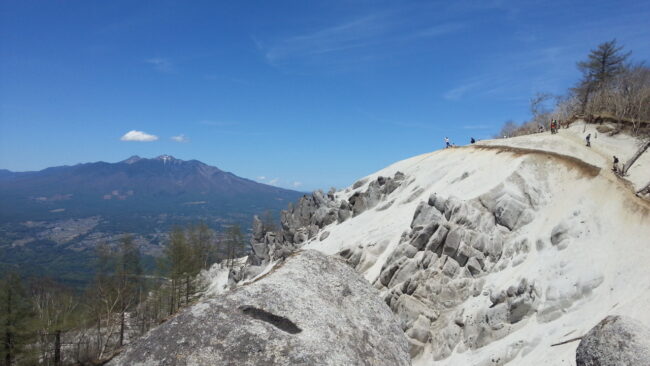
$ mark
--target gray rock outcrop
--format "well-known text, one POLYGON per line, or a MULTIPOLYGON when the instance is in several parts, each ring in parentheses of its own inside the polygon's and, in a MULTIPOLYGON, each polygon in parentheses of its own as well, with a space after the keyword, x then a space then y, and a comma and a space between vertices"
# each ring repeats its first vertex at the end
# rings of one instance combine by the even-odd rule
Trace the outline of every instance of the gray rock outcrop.
MULTIPOLYGON (((374 285, 383 292, 385 301, 398 317, 409 342, 411 356, 416 357, 429 345, 434 360, 444 359, 457 347, 476 349, 503 337, 520 327, 539 308, 541 290, 524 278, 517 278, 505 288, 484 290, 482 276, 523 262, 532 247, 527 240, 517 238, 516 231, 531 221, 535 209, 542 204, 539 192, 534 191, 516 172, 504 182, 476 199, 466 201, 434 194, 416 207, 409 229, 404 232, 398 245, 384 265, 374 285), (463 313, 463 305, 470 297, 491 294, 485 308, 463 313)), ((352 267, 358 264, 362 249, 350 248, 339 253, 352 267)))
POLYGON ((627 317, 619 316, 608 316, 590 330, 582 339, 576 351, 576 360, 577 366, 604 366, 608 365, 633 366, 650 365, 650 329, 640 325, 638 321, 627 317))
MULTIPOLYGON (((529 184, 520 173, 515 171, 505 180, 480 196, 467 200, 433 194, 416 206, 410 224, 403 233, 397 246, 390 254, 373 284, 380 291, 386 303, 397 317, 408 342, 410 357, 418 357, 426 348, 434 360, 441 360, 449 356, 454 349, 477 349, 503 337, 523 326, 531 316, 539 311, 543 290, 524 277, 514 278, 502 288, 483 288, 485 275, 522 264, 534 247, 527 238, 519 236, 520 229, 530 223, 535 213, 545 202, 544 196, 538 188, 529 184), (464 305, 473 297, 479 297, 485 306, 466 310, 464 305)), ((351 190, 323 194, 319 190, 282 213, 282 230, 278 233, 267 233, 254 227, 252 245, 258 258, 257 263, 267 263, 289 253, 311 240, 322 240, 329 235, 330 228, 325 227, 336 222, 341 222, 373 209, 378 211, 422 199, 422 187, 412 187, 404 174, 398 172, 392 177, 380 177, 355 183, 351 190), (399 200, 407 186, 412 192, 406 200, 399 200), (257 250, 256 245, 264 247, 257 250)), ((354 245, 343 249, 337 254, 360 273, 368 268, 367 251, 365 245, 354 245)), ((241 278, 249 278, 260 272, 252 267, 243 269, 241 278)), ((543 181, 537 181, 537 185, 544 185, 543 181)), ((570 238, 563 241, 569 244, 570 238)))
POLYGON ((206 299, 184 310, 173 319, 153 330, 146 336, 126 349, 109 365, 379 365, 410 365, 407 342, 397 320, 372 286, 341 260, 312 250, 295 252, 268 274, 251 283, 244 284, 219 297, 206 299))
POLYGON ((386 177, 380 176, 370 182, 360 181, 355 184, 355 191, 348 198, 342 197, 336 198, 333 190, 325 194, 321 189, 304 196, 295 204, 289 204, 288 209, 281 212, 281 229, 276 231, 267 231, 259 217, 254 217, 252 228, 251 245, 252 250, 244 267, 238 271, 234 271, 231 276, 231 284, 253 277, 261 272, 266 265, 272 261, 284 258, 299 248, 306 242, 316 237, 321 229, 331 224, 344 221, 376 206, 398 188, 405 178, 404 174, 398 172, 392 177, 386 177), (365 190, 361 188, 366 184, 365 190))

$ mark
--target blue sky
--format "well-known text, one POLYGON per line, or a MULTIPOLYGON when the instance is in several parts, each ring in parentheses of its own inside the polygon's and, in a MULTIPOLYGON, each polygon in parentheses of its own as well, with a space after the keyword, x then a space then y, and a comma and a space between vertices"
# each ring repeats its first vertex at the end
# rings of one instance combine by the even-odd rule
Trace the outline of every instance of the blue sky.
POLYGON ((441 148, 446 135, 458 144, 466 144, 470 137, 489 138, 508 118, 520 122, 529 118, 528 101, 536 92, 562 93, 580 77, 574 65, 599 43, 616 37, 639 60, 650 60, 650 1, 403 1, 60 1, 0 0, 0 168, 22 171, 89 161, 118 161, 137 154, 146 158, 168 153, 182 159, 197 159, 245 177, 301 190, 346 186, 358 178, 404 158, 441 148), (131 137, 154 141, 122 141, 130 130, 131 137))

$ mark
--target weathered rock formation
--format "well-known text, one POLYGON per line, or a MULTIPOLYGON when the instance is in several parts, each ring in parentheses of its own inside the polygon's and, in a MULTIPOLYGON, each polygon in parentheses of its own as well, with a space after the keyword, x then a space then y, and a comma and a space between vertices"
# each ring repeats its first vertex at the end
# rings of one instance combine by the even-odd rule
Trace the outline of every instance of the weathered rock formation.
MULTIPOLYGON (((386 303, 397 317, 409 343, 409 352, 412 357, 418 356, 428 344, 434 361, 445 358, 457 347, 464 349, 476 349, 505 336, 524 324, 524 320, 540 310, 549 318, 562 307, 540 309, 539 300, 543 291, 525 278, 514 278, 508 287, 500 289, 484 289, 482 277, 489 273, 522 263, 530 251, 535 249, 527 239, 518 237, 517 230, 532 221, 535 212, 544 202, 541 192, 530 185, 516 172, 502 183, 473 200, 466 201, 434 194, 416 207, 409 230, 404 232, 398 245, 388 258, 374 284, 382 293, 386 303), (489 305, 468 311, 462 310, 465 302, 476 296, 489 297, 489 305)), ((282 213, 282 232, 263 232, 261 221, 255 220, 252 243, 255 253, 239 276, 245 278, 253 276, 261 271, 261 265, 286 256, 310 239, 324 240, 329 234, 325 226, 362 214, 371 209, 384 210, 396 201, 390 194, 399 188, 408 186, 404 174, 397 172, 393 178, 380 177, 370 182, 361 181, 352 186, 353 192, 344 191, 325 195, 320 191, 302 198, 299 203, 282 213)), ((365 248, 360 246, 343 250, 338 255, 359 272, 368 267, 362 260, 365 248)), ((548 241, 560 251, 571 242, 567 227, 557 227, 548 241)), ((415 197, 422 193, 416 188, 412 188, 415 197)))
POLYGON ((407 342, 393 314, 370 284, 339 259, 310 250, 295 253, 279 264, 269 273, 255 281, 240 286, 221 296, 205 299, 180 313, 173 319, 153 330, 145 337, 127 348, 122 354, 112 361, 110 365, 366 365, 410 365, 407 342))
MULTIPOLYGON (((540 194, 529 187, 518 174, 514 173, 509 179, 478 198, 470 201, 462 201, 452 197, 447 198, 434 194, 417 206, 409 230, 403 233, 400 242, 383 267, 374 286, 384 292, 386 302, 398 317, 409 341, 411 357, 420 354, 427 344, 431 344, 433 359, 446 358, 458 344, 463 348, 475 349, 506 335, 519 326, 518 322, 536 312, 540 290, 524 278, 514 279, 509 288, 500 290, 492 289, 484 291, 482 277, 488 273, 521 263, 532 248, 527 239, 517 239, 513 232, 532 221, 533 211, 541 202, 540 194), (458 310, 469 299, 483 294, 489 295, 491 306, 467 313, 458 310)), ((354 248, 339 253, 352 267, 357 267, 363 248, 354 248)))
POLYGON ((589 331, 582 339, 576 352, 576 360, 577 366, 594 366, 617 365, 633 366, 650 365, 650 330, 631 318, 619 316, 608 316, 589 331))
POLYGON ((260 221, 256 219, 252 241, 254 252, 244 269, 232 276, 234 281, 254 278, 272 263, 281 261, 302 246, 336 255, 371 281, 398 320, 407 340, 409 355, 419 364, 468 364, 497 366, 524 360, 531 365, 548 358, 556 363, 574 358, 576 343, 553 349, 556 353, 546 354, 550 345, 561 341, 596 316, 616 307, 613 293, 638 302, 632 274, 639 270, 621 272, 616 268, 639 266, 623 249, 630 250, 647 259, 647 247, 641 238, 648 238, 647 211, 627 196, 622 204, 602 195, 613 188, 623 191, 618 182, 603 178, 600 169, 573 158, 531 150, 481 146, 475 149, 450 149, 409 159, 394 165, 341 191, 308 195, 282 214, 282 229, 268 233, 260 221), (617 221, 623 215, 631 221, 624 231, 617 221), (568 329, 565 319, 571 319, 572 329, 568 329))
MULTIPOLYGON (((281 212, 281 229, 277 231, 267 231, 259 218, 255 217, 253 221, 253 234, 251 238, 252 253, 248 257, 246 266, 238 272, 233 273, 232 278, 234 283, 247 278, 251 278, 260 273, 269 262, 285 258, 307 241, 315 237, 322 228, 337 222, 342 222, 367 210, 373 208, 380 202, 384 201, 401 183, 405 178, 404 174, 398 172, 392 177, 379 177, 368 184, 364 191, 356 191, 347 198, 336 197, 333 190, 326 194, 319 190, 300 198, 297 204, 289 204, 288 209, 281 212)), ((354 184, 355 189, 362 187, 366 182, 360 181, 354 184)), ((328 234, 324 233, 322 241, 328 234)))

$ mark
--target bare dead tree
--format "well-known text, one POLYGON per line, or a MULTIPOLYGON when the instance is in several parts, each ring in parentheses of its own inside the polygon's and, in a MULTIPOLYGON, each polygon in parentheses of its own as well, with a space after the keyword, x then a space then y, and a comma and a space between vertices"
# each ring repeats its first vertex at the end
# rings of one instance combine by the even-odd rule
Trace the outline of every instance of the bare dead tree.
POLYGON ((621 175, 626 175, 631 166, 635 163, 638 158, 650 147, 650 140, 646 140, 640 147, 634 155, 626 162, 621 171, 621 175))

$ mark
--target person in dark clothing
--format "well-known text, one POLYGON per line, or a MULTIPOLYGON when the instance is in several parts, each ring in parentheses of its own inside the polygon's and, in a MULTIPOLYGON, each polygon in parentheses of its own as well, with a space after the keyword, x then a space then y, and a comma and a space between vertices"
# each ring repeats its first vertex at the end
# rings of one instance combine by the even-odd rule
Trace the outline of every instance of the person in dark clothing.
POLYGON ((613 156, 613 171, 618 174, 619 172, 619 159, 615 156, 613 156))
POLYGON ((445 140, 446 148, 450 148, 451 146, 450 141, 448 137, 445 137, 445 140))
POLYGON ((473 144, 476 142, 474 138, 472 136, 470 141, 472 145, 473 144))
POLYGON ((591 146, 590 142, 591 134, 588 134, 586 137, 586 146, 589 147, 591 146))

